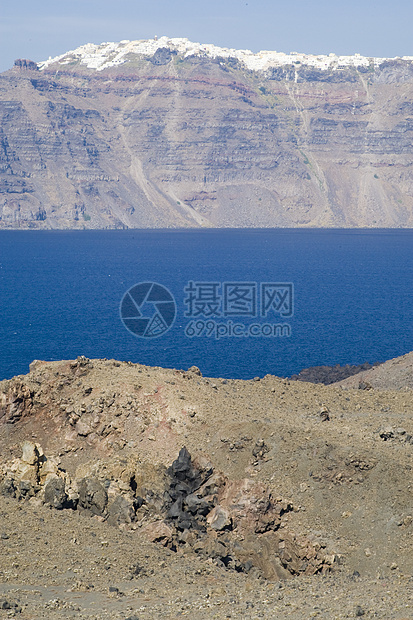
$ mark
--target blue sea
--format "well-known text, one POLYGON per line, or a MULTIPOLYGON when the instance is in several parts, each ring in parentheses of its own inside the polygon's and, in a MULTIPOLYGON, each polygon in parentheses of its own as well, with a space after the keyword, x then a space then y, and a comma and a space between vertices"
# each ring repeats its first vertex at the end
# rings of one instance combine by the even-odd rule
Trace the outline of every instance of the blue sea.
POLYGON ((91 358, 112 358, 159 366, 185 369, 196 364, 204 375, 231 378, 251 378, 268 374, 288 376, 310 366, 383 361, 413 351, 413 230, 349 230, 268 229, 250 230, 0 231, 0 379, 28 372, 30 362, 35 359, 54 360, 75 358, 81 354, 91 358), (122 314, 129 319, 134 308, 151 328, 139 337, 132 331, 141 321, 121 320, 120 307, 126 293, 122 314), (240 325, 237 336, 230 331, 240 325), (132 301, 126 292, 132 289, 132 301))

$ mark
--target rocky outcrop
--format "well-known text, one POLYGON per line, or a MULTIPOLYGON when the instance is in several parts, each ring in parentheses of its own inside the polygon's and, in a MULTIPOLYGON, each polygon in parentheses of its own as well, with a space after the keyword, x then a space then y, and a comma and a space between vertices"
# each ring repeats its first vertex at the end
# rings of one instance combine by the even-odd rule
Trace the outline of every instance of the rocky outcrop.
POLYGON ((0 492, 5 495, 9 495, 13 497, 23 498, 32 497, 44 487, 46 488, 46 493, 47 501, 57 508, 62 507, 55 498, 59 493, 61 498, 64 493, 64 481, 58 475, 64 476, 64 472, 59 469, 57 459, 48 459, 44 454, 42 447, 37 443, 25 440, 22 445, 22 455, 20 459, 15 459, 10 463, 3 466, 3 471, 0 467, 0 492), (55 486, 53 494, 48 483, 53 480, 55 486), (59 487, 56 486, 55 481, 59 481, 59 487))
MULTIPOLYGON (((144 498, 138 495, 137 476, 129 477, 129 484, 125 484, 125 477, 116 479, 116 463, 90 465, 90 474, 80 479, 72 480, 56 461, 48 459, 39 445, 26 440, 22 447, 22 457, 9 464, 4 464, 0 473, 0 494, 15 498, 47 504, 57 510, 70 509, 92 517, 97 517, 113 526, 128 527, 143 533, 149 541, 163 545, 175 551, 180 550, 210 558, 214 563, 226 568, 247 573, 252 570, 266 578, 276 580, 300 574, 310 575, 330 571, 336 559, 335 555, 329 555, 318 545, 288 529, 283 518, 294 506, 281 498, 273 498, 267 487, 252 480, 231 481, 221 472, 215 471, 211 463, 202 457, 194 462, 185 447, 181 449, 177 458, 165 472, 155 468, 150 476, 141 480, 148 488, 144 498), (154 474, 159 476, 154 488, 150 489, 154 474)), ((139 468, 139 463, 133 460, 123 462, 124 470, 139 468)))
POLYGON ((38 64, 33 61, 26 59, 16 59, 14 62, 14 68, 20 69, 23 70, 38 71, 38 64))
POLYGON ((13 424, 22 417, 29 414, 32 408, 32 394, 30 388, 16 377, 6 383, 3 390, 0 393, 0 420, 9 424, 13 424))
POLYGON ((334 366, 315 366, 301 370, 299 374, 295 374, 290 377, 293 380, 303 381, 315 383, 321 383, 325 385, 329 385, 373 368, 379 365, 379 363, 375 363, 372 365, 367 362, 359 365, 349 365, 351 364, 342 365, 338 364, 334 366))
POLYGON ((345 380, 356 381, 355 389, 312 384, 266 376, 259 380, 244 381, 204 377, 196 366, 185 370, 164 369, 113 360, 91 360, 82 356, 75 360, 31 363, 29 373, 0 383, 0 490, 5 504, 28 501, 27 511, 37 510, 78 523, 77 514, 109 526, 113 537, 120 527, 130 539, 155 541, 165 553, 201 560, 235 572, 263 575, 271 579, 322 572, 334 565, 334 553, 343 559, 337 570, 377 573, 388 569, 396 561, 406 574, 411 574, 411 460, 413 428, 411 423, 412 395, 410 383, 412 353, 345 380), (387 532, 384 546, 382 532, 387 532))
POLYGON ((189 43, 173 44, 168 40, 148 43, 138 54, 132 45, 89 46, 42 64, 35 75, 31 61, 17 60, 16 68, 0 75, 0 228, 237 227, 293 227, 297 226, 340 227, 409 227, 413 226, 412 143, 412 108, 413 71, 411 59, 374 59, 275 55, 271 61, 265 57, 199 47, 194 53, 189 43))

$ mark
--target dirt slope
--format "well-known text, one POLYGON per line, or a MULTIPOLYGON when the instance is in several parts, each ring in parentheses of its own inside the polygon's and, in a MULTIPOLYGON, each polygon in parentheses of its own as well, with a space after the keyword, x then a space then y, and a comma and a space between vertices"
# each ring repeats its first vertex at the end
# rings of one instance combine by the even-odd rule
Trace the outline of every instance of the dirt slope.
POLYGON ((405 388, 413 389, 413 352, 390 360, 379 366, 374 367, 368 370, 360 372, 357 376, 350 377, 335 384, 346 388, 352 388, 369 389, 369 387, 381 390, 390 390, 392 389, 401 390, 405 388))
POLYGON ((413 390, 367 389, 358 389, 293 382, 268 375, 259 382, 204 378, 195 367, 187 371, 155 368, 117 361, 80 359, 73 361, 32 363, 30 374, 0 383, 0 515, 1 580, 6 603, 23 606, 10 611, 24 618, 172 618, 188 615, 195 618, 346 618, 359 616, 400 619, 413 617, 411 577, 413 573, 412 514, 413 390), (55 486, 60 484, 65 499, 59 511, 49 506, 58 500, 55 486), (184 445, 190 457, 182 457, 184 445))

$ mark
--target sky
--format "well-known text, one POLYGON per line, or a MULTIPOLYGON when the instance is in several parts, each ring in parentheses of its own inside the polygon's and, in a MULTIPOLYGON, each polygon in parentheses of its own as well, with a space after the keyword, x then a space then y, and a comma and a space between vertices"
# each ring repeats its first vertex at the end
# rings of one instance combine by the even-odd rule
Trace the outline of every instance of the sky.
POLYGON ((327 54, 331 52, 344 55, 358 53, 367 56, 390 57, 408 55, 413 56, 413 0, 303 0, 138 0, 21 0, 17 1, 3 0, 0 10, 0 72, 11 68, 16 58, 27 58, 37 62, 63 53, 84 44, 111 41, 147 39, 155 36, 184 37, 199 43, 212 43, 219 46, 256 51, 263 49, 288 53, 292 51, 314 54, 327 54))

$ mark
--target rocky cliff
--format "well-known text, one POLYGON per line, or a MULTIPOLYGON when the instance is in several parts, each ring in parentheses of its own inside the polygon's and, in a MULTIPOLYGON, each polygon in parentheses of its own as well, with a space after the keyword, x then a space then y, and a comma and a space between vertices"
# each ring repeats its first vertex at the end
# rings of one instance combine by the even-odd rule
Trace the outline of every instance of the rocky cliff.
POLYGON ((413 58, 375 59, 352 57, 289 55, 267 52, 255 53, 197 45, 183 39, 165 39, 83 47, 40 64, 19 58, 14 67, 0 75, 0 228, 247 227, 413 227, 413 58))

